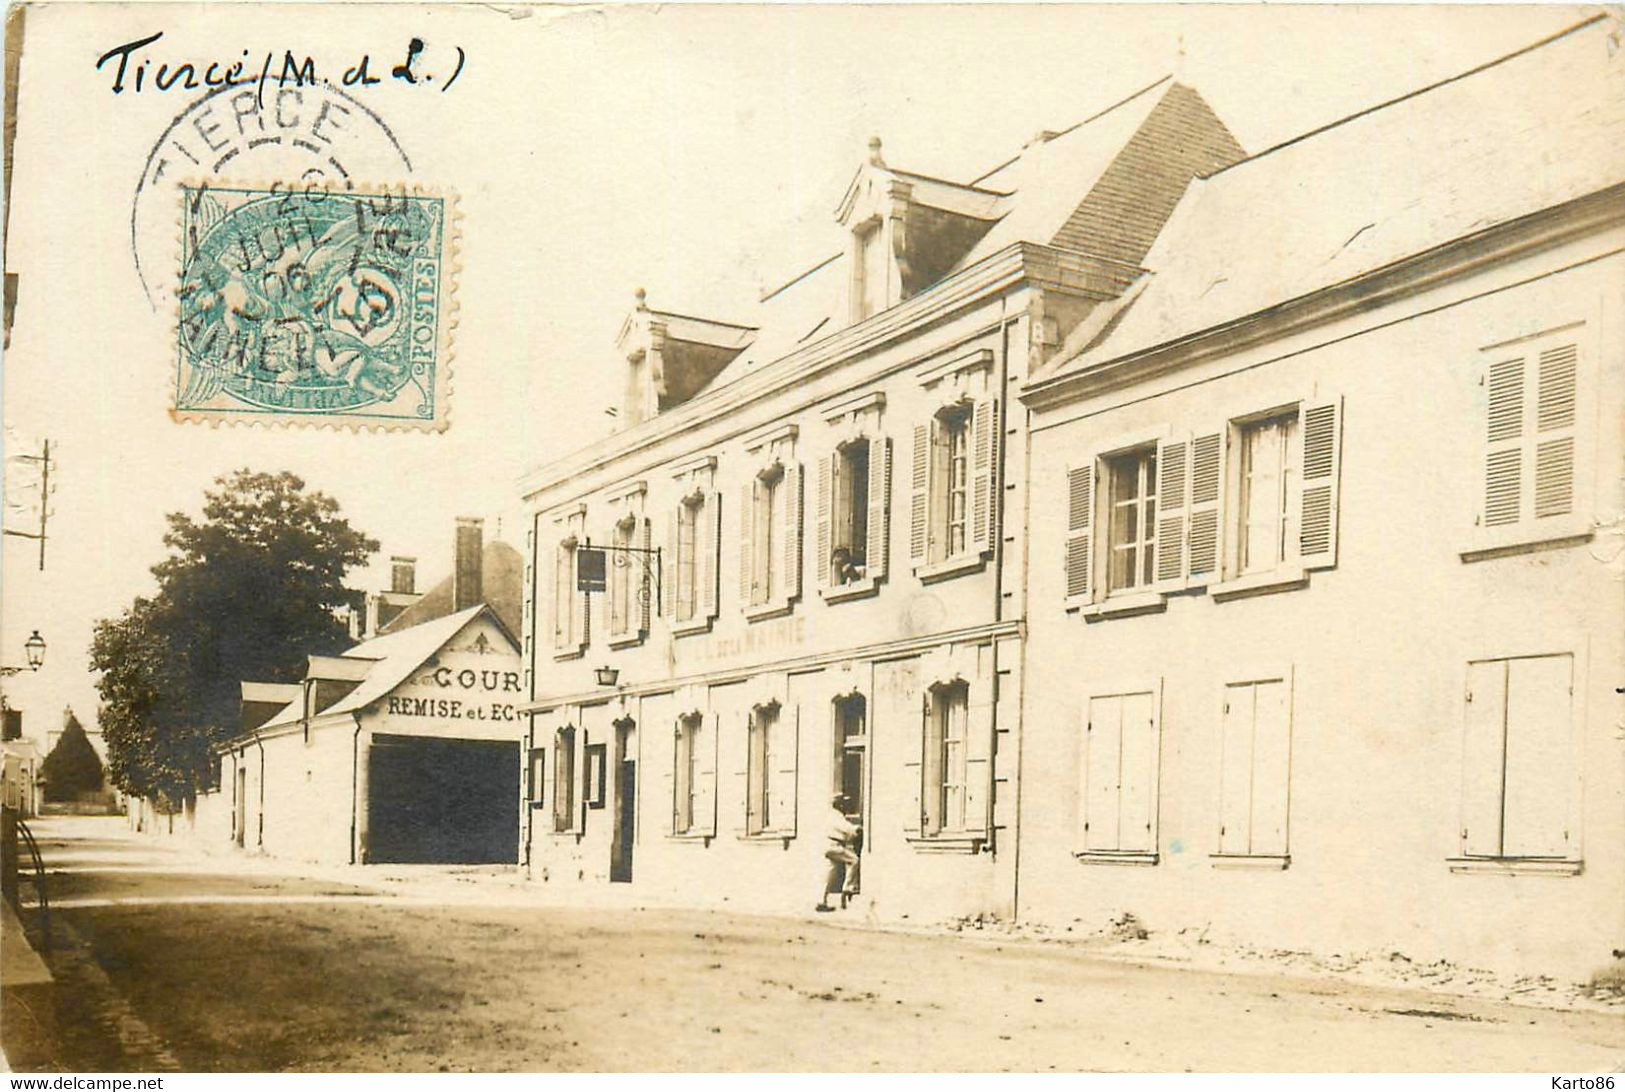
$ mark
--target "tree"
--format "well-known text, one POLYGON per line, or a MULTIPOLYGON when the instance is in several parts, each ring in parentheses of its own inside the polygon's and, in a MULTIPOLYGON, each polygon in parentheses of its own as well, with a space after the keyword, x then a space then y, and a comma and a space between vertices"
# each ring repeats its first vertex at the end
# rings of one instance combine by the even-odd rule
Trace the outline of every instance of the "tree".
POLYGON ((104 704, 101 719, 113 781, 126 791, 176 805, 210 782, 210 746, 238 734, 240 681, 292 682, 302 678, 307 655, 337 653, 349 644, 344 609, 361 604, 361 594, 344 587, 345 576, 378 549, 378 543, 350 526, 333 498, 307 489, 303 480, 291 473, 267 474, 244 469, 217 479, 206 495, 201 520, 171 512, 164 543, 172 553, 152 569, 160 584, 156 596, 137 598, 121 616, 96 623, 90 659, 104 704))
POLYGON ((44 795, 48 801, 66 801, 75 799, 79 794, 99 790, 103 783, 103 765, 77 717, 69 710, 66 715, 66 725, 55 745, 42 763, 41 776, 44 781, 44 795))

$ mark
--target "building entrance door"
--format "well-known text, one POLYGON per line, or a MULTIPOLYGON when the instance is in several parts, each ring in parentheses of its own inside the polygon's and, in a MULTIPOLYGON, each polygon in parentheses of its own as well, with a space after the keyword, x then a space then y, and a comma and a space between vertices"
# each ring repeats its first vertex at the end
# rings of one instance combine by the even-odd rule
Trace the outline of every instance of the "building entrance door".
MULTIPOLYGON (((867 824, 867 734, 866 703, 863 695, 855 693, 836 700, 834 711, 835 779, 834 792, 841 797, 840 807, 846 818, 860 829, 857 851, 860 857, 859 874, 867 824)), ((861 876, 855 875, 848 879, 847 888, 852 893, 857 893, 861 876)))
POLYGON ((632 879, 633 851, 636 829, 636 766, 636 726, 629 721, 617 723, 614 762, 615 815, 611 846, 610 882, 629 883, 632 879))

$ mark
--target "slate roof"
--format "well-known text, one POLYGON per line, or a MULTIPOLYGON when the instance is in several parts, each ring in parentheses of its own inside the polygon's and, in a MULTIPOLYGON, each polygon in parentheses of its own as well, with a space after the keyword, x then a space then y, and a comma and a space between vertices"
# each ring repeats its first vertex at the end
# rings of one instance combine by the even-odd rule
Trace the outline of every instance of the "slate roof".
POLYGON ((1618 26, 1599 16, 1513 54, 1286 142, 1193 183, 1143 263, 1152 273, 1142 294, 1094 346, 1050 373, 1076 371, 1229 323, 1495 226, 1625 182, 1625 52, 1611 38, 1618 26))
MULTIPOLYGON (((498 623, 516 653, 519 649, 518 642, 489 605, 483 604, 361 642, 340 655, 345 658, 374 661, 364 680, 336 703, 318 712, 321 716, 337 715, 359 710, 387 695, 481 614, 489 613, 498 623)), ((301 700, 294 700, 261 726, 261 730, 299 722, 301 700)))

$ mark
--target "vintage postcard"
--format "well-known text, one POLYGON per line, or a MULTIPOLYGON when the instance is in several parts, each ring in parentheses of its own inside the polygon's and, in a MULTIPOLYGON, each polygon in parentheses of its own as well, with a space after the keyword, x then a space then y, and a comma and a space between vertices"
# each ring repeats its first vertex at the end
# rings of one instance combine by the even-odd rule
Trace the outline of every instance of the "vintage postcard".
POLYGON ((1562 1090, 1610 1090, 1625 1045, 1625 20, 1603 6, 81 3, 16 3, 6 12, 3 585, 0 632, 3 1064, 15 1074, 115 1074, 202 1088, 203 1073, 920 1072, 1529 1074, 1562 1090))

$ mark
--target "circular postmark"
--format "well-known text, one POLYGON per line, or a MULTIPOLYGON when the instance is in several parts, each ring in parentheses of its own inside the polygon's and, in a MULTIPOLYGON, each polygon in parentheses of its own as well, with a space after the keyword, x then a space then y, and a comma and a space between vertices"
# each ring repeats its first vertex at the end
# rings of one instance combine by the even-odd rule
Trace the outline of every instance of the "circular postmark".
POLYGON ((355 96, 326 81, 272 79, 217 87, 193 101, 172 120, 152 146, 134 190, 130 215, 130 248, 137 275, 148 300, 157 308, 166 280, 152 271, 169 267, 176 226, 175 186, 184 180, 192 182, 222 177, 320 183, 341 188, 349 181, 395 179, 413 171, 412 161, 382 117, 355 96))
POLYGON ((250 408, 301 414, 342 414, 394 402, 409 385, 417 388, 410 404, 429 411, 439 340, 445 206, 438 196, 406 193, 333 191, 318 186, 254 188, 222 184, 183 188, 183 263, 179 288, 179 350, 184 378, 176 396, 179 409, 208 407, 222 393, 250 408))

